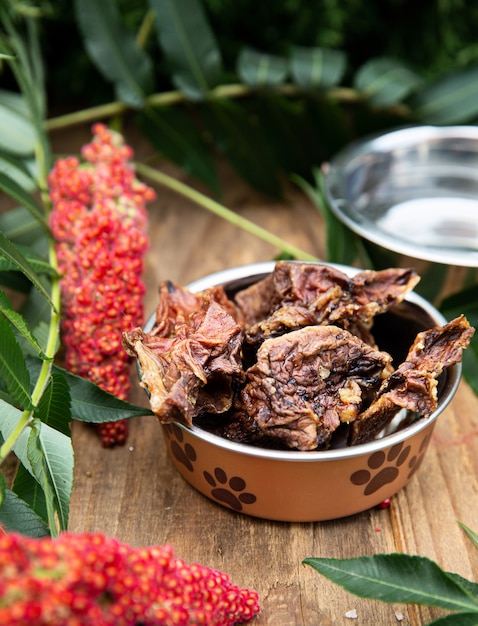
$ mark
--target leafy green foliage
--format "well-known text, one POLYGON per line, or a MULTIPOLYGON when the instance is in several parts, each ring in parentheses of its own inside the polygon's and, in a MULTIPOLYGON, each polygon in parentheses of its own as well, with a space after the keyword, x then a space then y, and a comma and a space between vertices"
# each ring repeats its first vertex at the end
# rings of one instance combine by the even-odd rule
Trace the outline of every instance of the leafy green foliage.
MULTIPOLYGON (((69 19, 82 43, 75 55, 83 55, 80 64, 100 73, 107 87, 112 87, 120 101, 115 109, 122 114, 127 106, 139 109, 138 126, 157 151, 219 193, 214 157, 218 150, 251 186, 268 195, 279 196, 276 183, 285 174, 296 173, 311 182, 313 168, 330 158, 344 144, 357 136, 407 123, 472 123, 477 120, 476 76, 478 60, 472 25, 478 23, 478 10, 469 8, 469 19, 452 14, 444 7, 412 7, 420 46, 410 36, 410 25, 394 2, 373 1, 365 7, 356 0, 348 0, 344 5, 336 0, 316 0, 310 4, 300 0, 264 9, 254 6, 254 20, 245 20, 244 8, 211 0, 139 0, 134 6, 109 0, 102 2, 76 0, 73 14, 64 2, 51 26, 69 19), (439 51, 428 35, 426 25, 446 33, 447 49, 439 51), (165 107, 180 102, 197 106, 163 112, 165 107), (300 116, 284 106, 284 95, 300 109, 300 116), (301 149, 287 150, 294 132, 301 149), (459 53, 465 46, 468 41, 468 56, 458 64, 459 53), (241 98, 240 111, 233 110, 232 99, 241 98), (440 59, 432 72, 433 54, 440 59), (423 43, 429 41, 425 62, 423 43), (333 116, 324 120, 320 110, 333 116), (133 38, 133 26, 139 33, 133 38), (391 34, 388 24, 395 24, 391 34), (453 62, 459 65, 453 73, 453 62)), ((62 97, 56 88, 53 98, 62 97)))
POLYGON ((95 0, 76 0, 75 7, 78 23, 81 29, 88 52, 103 75, 107 80, 113 82, 118 99, 135 108, 140 108, 144 101, 145 95, 151 91, 153 83, 152 72, 152 62, 148 55, 138 46, 133 33, 123 24, 117 7, 117 3, 112 0, 103 0, 99 3, 95 0))
POLYGON ((40 486, 45 496, 48 522, 50 529, 55 529, 55 514, 58 514, 60 529, 65 530, 68 526, 68 517, 73 478, 73 450, 70 437, 63 434, 36 419, 32 425, 27 445, 27 455, 31 468, 32 474, 40 486))
POLYGON ((339 84, 345 72, 346 66, 346 56, 344 52, 340 50, 321 48, 308 48, 296 46, 291 49, 290 64, 290 69, 293 79, 302 89, 309 90, 321 89, 325 90, 339 84))
POLYGON ((472 596, 468 590, 460 585, 455 578, 447 574, 434 562, 424 557, 395 553, 360 557, 353 559, 309 558, 304 560, 304 564, 309 565, 325 576, 355 595, 366 598, 372 598, 391 603, 411 603, 438 607, 458 611, 478 611, 478 598, 472 596))
POLYGON ((300 187, 301 187, 324 217, 327 235, 326 239, 327 261, 347 265, 351 265, 355 261, 360 244, 358 238, 341 222, 336 217, 331 210, 328 204, 325 196, 323 175, 320 171, 316 170, 314 172, 315 185, 311 185, 306 181, 298 177, 293 178, 300 187))
POLYGON ((7 391, 20 407, 27 409, 33 408, 33 404, 30 395, 30 379, 23 355, 12 328, 3 315, 0 315, 0 377, 4 382, 7 391))
MULTIPOLYGON (((63 380, 68 388, 68 395, 58 399, 58 405, 60 409, 58 420, 69 422, 71 418, 90 423, 105 423, 145 415, 153 415, 152 410, 122 400, 107 392, 88 380, 55 365, 52 369, 52 378, 60 380, 63 388, 63 380), (60 411, 63 404, 64 411, 60 411)), ((30 376, 35 377, 39 376, 42 364, 40 360, 27 356, 26 361, 30 376)), ((61 431, 62 429, 58 424, 57 426, 61 431)))
POLYGON ((0 150, 19 156, 24 156, 33 155, 35 148, 35 133, 34 128, 31 122, 28 118, 28 111, 25 106, 23 98, 18 94, 10 91, 0 90, 0 150))
POLYGON ((198 126, 193 120, 192 115, 188 108, 184 109, 170 106, 158 110, 148 107, 142 110, 137 116, 137 125, 159 153, 179 165, 186 172, 195 176, 217 194, 219 190, 219 182, 213 155, 205 142, 204 136, 198 130, 198 126))
POLYGON ((45 298, 53 308, 53 303, 47 290, 41 281, 40 277, 31 264, 20 251, 18 247, 13 244, 0 232, 0 254, 25 276, 45 298))
POLYGON ((238 58, 237 65, 238 74, 245 84, 255 88, 267 87, 271 86, 278 85, 284 82, 288 74, 288 64, 286 59, 272 55, 258 52, 246 48, 242 50, 238 58))
MULTIPOLYGON (((478 584, 453 573, 446 572, 436 563, 428 558, 400 553, 393 554, 380 554, 348 559, 318 558, 305 558, 303 564, 310 566, 322 575, 356 596, 392 603, 409 603, 436 607, 455 612, 432 622, 434 626, 478 625, 478 584)), ((461 525, 473 541, 478 545, 477 535, 465 526, 461 525)))
POLYGON ((149 0, 149 4, 156 17, 156 31, 160 48, 166 58, 171 75, 172 84, 193 100, 200 100, 207 96, 208 92, 218 84, 223 72, 221 55, 213 32, 198 0, 149 0))
MULTIPOLYGON (((443 300, 440 306, 442 312, 449 320, 463 313, 467 318, 473 327, 478 328, 478 285, 474 285, 458 293, 454 294, 443 300)), ((478 393, 478 333, 475 332, 468 348, 463 355, 462 367, 464 376, 477 395, 478 393)))
POLYGON ((473 67, 436 80, 415 93, 411 101, 411 105, 415 111, 416 118, 425 123, 440 125, 450 125, 476 121, 478 114, 478 67, 473 67))
POLYGON ((8 532, 18 532, 36 538, 47 536, 50 534, 47 524, 29 507, 27 503, 13 492, 7 489, 5 493, 5 499, 0 509, 0 525, 8 532))
POLYGON ((419 76, 406 67, 400 62, 394 59, 383 58, 369 60, 360 68, 355 77, 355 86, 357 90, 365 95, 371 104, 378 106, 388 106, 402 101, 412 93, 422 82, 419 76))

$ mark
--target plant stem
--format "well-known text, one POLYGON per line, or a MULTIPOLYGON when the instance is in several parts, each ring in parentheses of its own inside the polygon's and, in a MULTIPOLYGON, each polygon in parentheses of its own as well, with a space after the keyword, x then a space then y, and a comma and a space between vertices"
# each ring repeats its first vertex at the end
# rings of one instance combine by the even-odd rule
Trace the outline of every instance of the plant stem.
MULTIPOLYGON (((58 130, 67 127, 111 117, 115 115, 122 114, 129 110, 128 106, 121 102, 115 101, 68 114, 47 120, 46 127, 48 131, 58 130)), ((248 97, 260 93, 257 89, 239 83, 220 85, 208 93, 207 98, 211 100, 248 97)), ((144 101, 144 106, 165 106, 188 102, 187 96, 181 92, 172 90, 147 96, 144 101)), ((353 89, 344 87, 336 87, 323 94, 325 98, 344 103, 359 102, 363 100, 363 96, 353 89)), ((301 88, 289 83, 285 83, 268 89, 268 93, 293 97, 298 97, 302 95, 308 95, 301 88)), ((404 118, 410 117, 411 113, 409 109, 403 105, 394 105, 387 109, 404 118)))
POLYGON ((32 415, 32 411, 29 410, 25 410, 16 424, 14 428, 10 434, 4 442, 0 448, 0 464, 5 460, 8 455, 13 449, 17 441, 23 432, 29 425, 33 420, 32 415))
POLYGON ((260 238, 268 243, 293 256, 303 260, 318 261, 318 258, 304 251, 276 236, 267 230, 240 216, 238 214, 174 178, 168 175, 142 163, 137 163, 135 166, 138 173, 162 185, 171 189, 227 221, 260 238))

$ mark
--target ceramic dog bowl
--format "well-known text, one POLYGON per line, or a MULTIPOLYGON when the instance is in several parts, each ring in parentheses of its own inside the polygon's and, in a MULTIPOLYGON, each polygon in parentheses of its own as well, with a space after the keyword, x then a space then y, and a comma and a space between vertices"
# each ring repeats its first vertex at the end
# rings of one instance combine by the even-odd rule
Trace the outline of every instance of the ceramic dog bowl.
POLYGON ((431 126, 413 126, 366 138, 351 144, 331 159, 325 179, 326 196, 332 210, 347 227, 360 236, 372 262, 377 269, 389 267, 414 267, 422 277, 417 291, 436 304, 444 297, 478 281, 478 126, 435 127, 431 126))
MULTIPOLYGON (((404 487, 419 468, 427 450, 436 420, 451 400, 459 383, 461 368, 459 364, 443 372, 439 385, 439 402, 437 410, 428 418, 419 420, 370 443, 322 451, 299 452, 264 449, 227 440, 196 427, 188 428, 175 423, 161 426, 170 459, 185 480, 205 496, 220 505, 241 513, 270 520, 289 521, 318 521, 344 517, 366 510, 377 505, 404 487)), ((403 359, 417 332, 446 322, 439 312, 420 296, 413 293, 395 311, 384 314, 374 327, 374 333, 380 348, 387 350, 398 359, 403 359)), ((261 263, 230 269, 208 276, 189 285, 189 289, 196 292, 221 283, 230 294, 263 278, 273 270, 275 263, 261 263)), ((351 275, 356 269, 335 265, 339 269, 351 275)), ((150 329, 155 321, 152 317, 144 330, 150 329)))

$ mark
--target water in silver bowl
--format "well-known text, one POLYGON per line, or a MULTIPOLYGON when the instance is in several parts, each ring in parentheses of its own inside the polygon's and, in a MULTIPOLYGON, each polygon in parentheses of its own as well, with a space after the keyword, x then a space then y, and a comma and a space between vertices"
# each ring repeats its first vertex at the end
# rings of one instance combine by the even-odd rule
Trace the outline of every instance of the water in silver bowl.
POLYGON ((439 127, 421 126, 401 129, 352 144, 341 152, 331 161, 325 180, 326 194, 332 210, 354 232, 385 249, 418 259, 449 265, 478 268, 478 126, 439 127))

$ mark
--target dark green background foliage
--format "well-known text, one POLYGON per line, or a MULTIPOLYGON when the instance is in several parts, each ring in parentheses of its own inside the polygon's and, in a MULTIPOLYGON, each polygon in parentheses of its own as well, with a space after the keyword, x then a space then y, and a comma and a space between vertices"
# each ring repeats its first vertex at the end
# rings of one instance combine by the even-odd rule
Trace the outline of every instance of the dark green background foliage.
MULTIPOLYGON (((204 0, 203 4, 222 52, 227 78, 234 80, 236 58, 244 45, 271 54, 286 56, 294 46, 337 48, 346 52, 349 65, 347 76, 349 80, 357 69, 370 58, 384 56, 400 59, 424 77, 434 78, 478 63, 478 4, 464 0, 424 0, 420 2, 413 0, 281 0, 277 2, 259 2, 252 0, 204 0)), ((82 44, 82 38, 78 30, 72 0, 52 0, 43 27, 46 60, 48 69, 47 82, 52 104, 76 108, 111 99, 113 92, 89 60, 82 44), (84 84, 90 85, 86 92, 84 84)), ((147 0, 116 0, 124 21, 133 31, 137 31, 148 8, 147 0)), ((156 53, 155 72, 160 90, 171 88, 166 65, 156 53)), ((149 39, 148 50, 155 54, 155 42, 149 39)))

